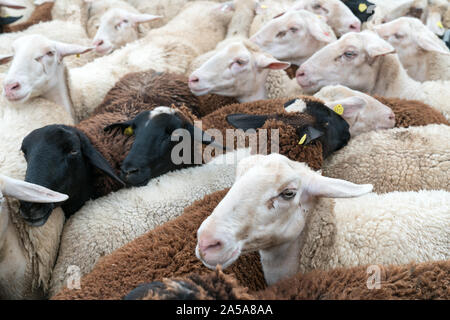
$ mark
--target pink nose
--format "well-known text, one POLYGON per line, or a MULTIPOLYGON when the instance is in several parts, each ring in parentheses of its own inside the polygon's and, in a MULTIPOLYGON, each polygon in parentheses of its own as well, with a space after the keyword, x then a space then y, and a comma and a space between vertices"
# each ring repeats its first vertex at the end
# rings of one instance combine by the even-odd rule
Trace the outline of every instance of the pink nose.
POLYGON ((104 44, 104 41, 100 39, 100 40, 95 41, 94 44, 97 48, 98 47, 104 44))
POLYGON ((9 95, 20 89, 21 86, 19 82, 14 82, 14 83, 6 85, 4 88, 7 95, 9 95))
POLYGON ((197 76, 191 75, 188 80, 189 84, 199 83, 197 82, 199 82, 199 78, 197 76))
POLYGON ((355 22, 350 25, 350 30, 354 32, 360 32, 361 27, 361 23, 358 21, 359 22, 355 22))
POLYGON ((222 249, 223 245, 222 241, 216 238, 209 236, 204 236, 199 239, 198 244, 200 253, 203 255, 208 252, 216 251, 222 249))

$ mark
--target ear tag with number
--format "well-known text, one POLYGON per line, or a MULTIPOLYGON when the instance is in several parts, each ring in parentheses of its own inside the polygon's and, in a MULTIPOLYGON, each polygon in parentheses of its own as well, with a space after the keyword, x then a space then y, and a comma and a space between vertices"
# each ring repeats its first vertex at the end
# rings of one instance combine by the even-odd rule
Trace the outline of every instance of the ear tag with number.
POLYGON ((342 105, 343 104, 336 104, 338 105, 334 106, 333 110, 339 115, 342 115, 344 113, 344 109, 342 105))

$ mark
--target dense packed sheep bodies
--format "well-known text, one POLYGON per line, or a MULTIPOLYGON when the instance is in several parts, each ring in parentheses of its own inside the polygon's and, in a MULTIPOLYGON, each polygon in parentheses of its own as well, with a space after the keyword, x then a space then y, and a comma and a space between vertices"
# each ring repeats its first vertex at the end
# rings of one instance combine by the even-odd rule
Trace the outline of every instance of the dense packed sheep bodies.
POLYGON ((450 48, 450 3, 446 0, 357 1, 341 0, 0 0, 0 299, 202 299, 450 299, 450 48), (383 276, 380 290, 371 290, 367 285, 369 268, 379 269, 383 276))

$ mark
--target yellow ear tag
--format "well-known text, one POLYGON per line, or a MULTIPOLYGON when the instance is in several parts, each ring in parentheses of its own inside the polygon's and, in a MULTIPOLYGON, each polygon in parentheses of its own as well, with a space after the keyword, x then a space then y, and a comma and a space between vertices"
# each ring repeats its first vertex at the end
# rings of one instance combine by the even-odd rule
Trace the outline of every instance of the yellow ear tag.
POLYGON ((365 12, 367 9, 368 8, 366 4, 364 3, 360 3, 358 7, 358 10, 361 12, 365 12))
POLYGON ((307 136, 307 134, 304 134, 302 138, 300 140, 298 144, 301 145, 305 143, 307 136))
POLYGON ((76 58, 80 58, 80 54, 76 54, 76 58))
POLYGON ((444 29, 444 27, 441 21, 438 21, 437 24, 438 27, 442 29, 444 29))
POLYGON ((132 136, 133 134, 133 130, 131 126, 127 127, 124 131, 124 134, 128 136, 132 136))
POLYGON ((342 115, 344 111, 344 109, 342 105, 340 104, 336 104, 338 105, 334 106, 333 110, 339 115, 342 115))

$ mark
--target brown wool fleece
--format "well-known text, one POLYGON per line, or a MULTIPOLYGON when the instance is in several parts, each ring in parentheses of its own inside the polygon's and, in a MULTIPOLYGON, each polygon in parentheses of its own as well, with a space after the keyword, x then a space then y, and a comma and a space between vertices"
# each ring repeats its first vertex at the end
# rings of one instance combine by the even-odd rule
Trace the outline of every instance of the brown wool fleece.
POLYGON ((121 78, 108 93, 101 104, 94 110, 94 114, 106 112, 115 112, 119 110, 130 119, 134 117, 146 108, 151 109, 158 106, 169 106, 173 104, 180 106, 183 104, 190 108, 195 116, 203 116, 223 106, 237 102, 236 98, 223 97, 216 95, 207 95, 199 97, 192 94, 187 84, 188 81, 187 76, 169 73, 160 73, 153 70, 148 70, 150 71, 130 73, 121 78))
POLYGON ((181 278, 173 280, 165 278, 162 282, 157 284, 157 287, 152 288, 148 287, 142 291, 142 296, 137 298, 140 300, 201 300, 250 300, 254 297, 248 293, 248 288, 240 286, 238 282, 233 276, 225 274, 220 267, 213 271, 204 275, 194 274, 190 275, 185 278, 181 278))
POLYGON ((387 98, 374 95, 373 97, 393 110, 396 120, 395 127, 399 127, 420 126, 432 124, 443 124, 450 125, 450 123, 446 119, 441 112, 422 102, 414 100, 409 100, 394 98, 387 98))
MULTIPOLYGON (((273 129, 279 130, 279 153, 289 157, 291 160, 305 162, 314 170, 319 170, 322 166, 323 160, 322 145, 320 141, 315 141, 305 146, 298 144, 300 138, 294 128, 315 123, 315 119, 309 115, 304 113, 289 113, 285 111, 284 104, 290 100, 286 99, 279 99, 263 100, 239 104, 234 104, 226 106, 202 118, 201 117, 203 131, 212 128, 220 130, 225 139, 226 129, 236 129, 226 121, 226 115, 237 113, 242 113, 258 115, 269 115, 273 119, 268 119, 261 129, 267 129, 268 145, 258 145, 258 149, 270 153, 271 148, 270 139, 273 129)), ((298 97, 303 100, 308 104, 309 101, 320 101, 317 99, 304 96, 298 97)), ((247 147, 249 139, 247 137, 245 144, 247 147)), ((235 146, 236 148, 238 138, 235 138, 235 146)), ((255 153, 257 150, 251 150, 255 153)))
POLYGON ((3 32, 17 32, 22 31, 35 24, 42 22, 50 21, 52 20, 52 16, 51 12, 55 2, 46 2, 42 4, 37 6, 36 6, 33 12, 27 21, 13 25, 7 25, 3 27, 3 32))
MULTIPOLYGON (((185 209, 183 215, 156 228, 122 247, 111 254, 101 258, 92 271, 81 279, 81 290, 72 290, 64 289, 51 299, 120 299, 141 284, 156 281, 160 281, 164 278, 185 276, 192 273, 203 274, 210 272, 195 255, 196 237, 197 231, 201 224, 210 214, 227 193, 228 189, 207 196, 203 199, 195 202, 189 207, 185 209)), ((253 291, 265 289, 265 283, 258 253, 251 253, 240 257, 235 263, 226 270, 226 274, 233 274, 241 285, 253 291)))
POLYGON ((283 280, 261 291, 251 294, 247 294, 247 288, 240 286, 232 275, 224 275, 220 269, 203 275, 193 274, 182 278, 166 279, 159 285, 146 286, 139 295, 132 298, 146 300, 186 299, 205 300, 218 299, 223 300, 248 299, 271 300, 357 300, 432 299, 450 299, 450 261, 439 261, 395 266, 391 265, 387 266, 377 265, 380 272, 380 288, 368 289, 368 283, 374 285, 369 279, 375 272, 368 272, 368 266, 361 266, 349 268, 341 268, 328 271, 315 270, 306 274, 299 274, 283 280), (189 297, 185 293, 189 291, 189 297))
POLYGON ((336 299, 450 299, 450 261, 440 261, 438 262, 427 262, 418 264, 412 263, 407 265, 391 266, 376 265, 380 268, 381 284, 381 289, 369 289, 367 285, 369 277, 375 273, 368 273, 368 266, 361 266, 350 268, 341 268, 328 271, 316 270, 303 275, 299 274, 293 277, 283 280, 278 283, 255 295, 259 299, 311 299, 315 300, 336 299))

